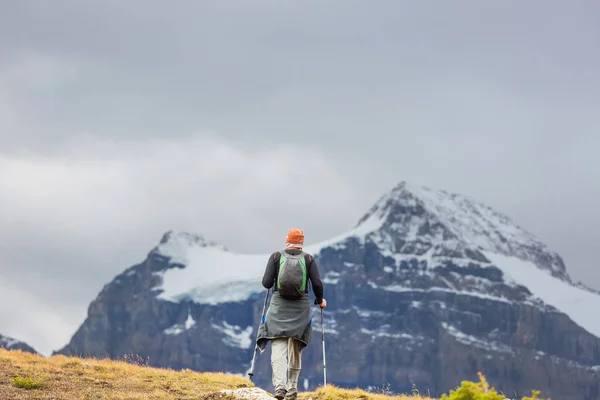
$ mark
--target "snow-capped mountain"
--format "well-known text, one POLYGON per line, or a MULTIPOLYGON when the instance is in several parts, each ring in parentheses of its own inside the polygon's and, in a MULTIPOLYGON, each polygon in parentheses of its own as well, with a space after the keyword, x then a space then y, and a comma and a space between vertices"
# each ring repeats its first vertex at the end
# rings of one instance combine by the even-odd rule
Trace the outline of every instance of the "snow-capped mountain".
MULTIPOLYGON (((509 218, 476 201, 459 195, 402 182, 381 197, 350 231, 323 242, 305 247, 318 261, 328 301, 326 313, 328 380, 340 386, 381 386, 389 383, 396 391, 408 391, 412 385, 437 395, 468 379, 476 379, 476 371, 483 371, 498 388, 527 395, 530 388, 542 389, 544 395, 567 400, 597 399, 600 391, 596 374, 600 371, 600 321, 592 312, 600 306, 600 294, 572 282, 561 257, 509 218)), ((138 353, 155 365, 243 373, 248 369, 265 292, 260 283, 269 254, 239 254, 187 232, 168 232, 142 263, 126 270, 105 287, 90 307, 88 317, 62 352, 119 357, 126 353, 138 353)), ((322 381, 320 346, 313 344, 304 352, 302 376, 310 389, 322 381)), ((255 374, 257 383, 270 386, 269 351, 258 357, 255 374)), ((320 330, 320 318, 313 318, 314 329, 320 330)))
POLYGON ((7 350, 20 350, 25 352, 29 352, 34 354, 38 354, 38 352, 26 343, 9 336, 0 335, 0 348, 3 348, 7 350))

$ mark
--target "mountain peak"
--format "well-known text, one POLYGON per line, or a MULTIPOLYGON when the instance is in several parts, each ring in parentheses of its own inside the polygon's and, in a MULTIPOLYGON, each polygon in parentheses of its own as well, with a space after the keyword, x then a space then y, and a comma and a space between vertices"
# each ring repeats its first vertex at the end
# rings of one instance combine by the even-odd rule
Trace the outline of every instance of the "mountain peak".
POLYGON ((214 242, 210 242, 206 240, 203 236, 183 231, 178 231, 170 230, 163 235, 160 241, 160 244, 166 244, 176 242, 184 243, 188 245, 197 245, 202 247, 213 246, 221 246, 214 242))
POLYGON ((158 245, 154 248, 153 252, 170 259, 172 264, 179 263, 184 265, 188 263, 188 254, 190 249, 201 248, 212 248, 227 252, 228 250, 226 247, 218 243, 206 240, 203 236, 183 231, 170 230, 163 235, 158 245))
POLYGON ((541 268, 550 271, 553 275, 569 281, 563 261, 556 253, 550 252, 546 245, 529 232, 514 223, 511 218, 476 200, 460 194, 413 184, 402 180, 388 192, 384 194, 358 222, 357 228, 376 218, 383 219, 379 234, 387 238, 389 250, 395 253, 405 253, 402 248, 410 242, 410 252, 415 252, 415 246, 421 247, 423 254, 432 247, 445 247, 452 246, 464 254, 465 250, 472 252, 480 252, 485 251, 535 262, 541 268))

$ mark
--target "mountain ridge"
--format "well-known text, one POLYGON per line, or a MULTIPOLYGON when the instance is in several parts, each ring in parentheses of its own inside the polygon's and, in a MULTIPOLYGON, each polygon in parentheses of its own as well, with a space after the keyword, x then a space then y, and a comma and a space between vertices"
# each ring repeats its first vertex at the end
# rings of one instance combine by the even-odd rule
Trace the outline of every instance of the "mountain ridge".
POLYGON ((39 354, 35 349, 25 342, 14 338, 13 337, 0 334, 0 348, 3 348, 7 350, 19 350, 35 354, 39 354))
MULTIPOLYGON (((527 266, 528 262, 574 288, 579 288, 593 294, 597 292, 581 283, 574 284, 568 274, 562 258, 529 232, 519 227, 507 216, 469 197, 459 194, 400 181, 389 191, 381 196, 350 230, 326 240, 305 246, 305 250, 318 258, 321 251, 330 247, 341 249, 348 240, 370 241, 376 245, 383 256, 388 257, 391 268, 416 260, 424 264, 428 273, 449 263, 467 268, 477 263, 479 268, 497 269, 506 285, 513 286, 516 292, 525 287, 522 300, 538 306, 553 307, 571 315, 576 312, 578 324, 600 338, 600 323, 593 323, 575 307, 567 306, 551 296, 545 295, 543 300, 528 289, 528 277, 522 276, 518 281, 491 260, 493 254, 521 259, 521 268, 537 274, 527 266), (481 235, 482 225, 496 234, 481 235)), ((160 292, 158 298, 174 301, 185 299, 211 304, 244 300, 251 295, 264 291, 261 280, 269 253, 246 254, 230 252, 223 245, 207 241, 203 236, 184 232, 168 231, 153 252, 168 259, 170 264, 181 268, 164 271, 162 284, 153 289, 160 292), (214 265, 231 265, 242 264, 253 268, 245 268, 243 273, 230 269, 221 270, 221 277, 210 283, 202 273, 202 261, 195 268, 191 248, 211 253, 211 260, 214 265), (227 289, 236 295, 223 296, 227 289), (222 260, 219 254, 220 250, 227 254, 222 260)), ((462 293, 502 301, 506 300, 504 296, 493 294, 506 289, 498 283, 489 284, 483 285, 472 284, 462 293)), ((432 286, 431 290, 455 290, 450 277, 444 277, 438 286, 432 286)), ((326 283, 334 283, 338 275, 326 272, 323 277, 326 283)), ((401 290, 403 286, 393 285, 383 290, 401 290)), ((513 274, 520 272, 517 267, 512 270, 513 274)), ((381 286, 369 280, 370 285, 381 286)))
MULTIPOLYGON (((445 255, 457 262, 467 263, 471 260, 483 263, 490 263, 482 252, 490 251, 534 262, 539 268, 547 270, 554 276, 573 285, 562 258, 555 252, 551 252, 546 245, 532 234, 516 225, 510 218, 471 198, 444 190, 436 190, 412 184, 406 181, 400 181, 397 185, 380 197, 349 231, 317 243, 306 245, 305 250, 316 255, 323 249, 332 246, 341 246, 343 242, 353 238, 363 241, 368 237, 379 241, 381 250, 399 261, 403 254, 408 254, 410 258, 423 257, 430 261, 432 256, 441 257, 445 255), (482 225, 495 233, 496 237, 476 240, 470 238, 481 236, 482 225), (390 240, 390 236, 400 237, 415 236, 417 240, 401 242, 390 240), (479 218, 465 218, 463 214, 474 213, 479 218), (477 226, 478 230, 471 229, 465 221, 474 222, 472 226, 477 226), (436 207, 433 201, 435 197, 444 207, 436 207), (428 230, 430 234, 427 242, 422 241, 428 230), (417 222, 407 216, 419 215, 417 222), (497 221, 485 219, 483 213, 497 221), (459 221, 459 230, 452 224, 459 221), (379 232, 381 237, 372 238, 379 232), (427 219, 423 221, 423 214, 427 215, 427 219)), ((172 263, 184 265, 190 261, 182 255, 182 242, 196 244, 189 237, 200 238, 200 247, 226 248, 222 245, 207 242, 204 237, 186 232, 168 231, 159 244, 152 251, 170 259, 172 263)), ((260 281, 260 271, 256 271, 251 277, 237 279, 231 276, 231 281, 239 284, 252 280, 260 281)), ((265 264, 269 254, 248 254, 232 252, 231 254, 256 258, 263 257, 265 264)), ((574 285, 593 293, 599 293, 580 282, 574 285)), ((222 279, 217 285, 225 286, 228 280, 222 279)), ((256 291, 260 291, 260 286, 255 284, 256 291)))

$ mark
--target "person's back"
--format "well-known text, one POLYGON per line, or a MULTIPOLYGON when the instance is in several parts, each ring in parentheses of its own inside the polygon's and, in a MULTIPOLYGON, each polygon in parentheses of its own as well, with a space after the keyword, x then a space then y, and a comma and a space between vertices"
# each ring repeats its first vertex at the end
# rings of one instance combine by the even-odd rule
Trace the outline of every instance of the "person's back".
POLYGON ((313 256, 303 251, 304 235, 302 231, 297 229, 293 229, 288 232, 285 248, 272 254, 268 260, 262 283, 265 288, 269 289, 273 288, 273 296, 265 319, 259 328, 257 344, 262 353, 265 349, 267 342, 271 340, 272 346, 271 362, 273 371, 272 378, 276 393, 275 398, 280 399, 287 393, 286 399, 295 399, 297 395, 297 388, 301 364, 302 351, 309 343, 312 337, 311 316, 308 285, 310 283, 316 298, 314 302, 322 308, 326 307, 326 302, 323 296, 323 284, 321 280, 317 264, 313 256))

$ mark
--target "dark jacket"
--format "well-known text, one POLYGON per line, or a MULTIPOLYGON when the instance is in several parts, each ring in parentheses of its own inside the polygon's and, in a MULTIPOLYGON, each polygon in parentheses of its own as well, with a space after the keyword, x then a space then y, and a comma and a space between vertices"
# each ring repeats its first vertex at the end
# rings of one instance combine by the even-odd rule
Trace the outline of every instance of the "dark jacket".
MULTIPOLYGON (((317 263, 313 256, 307 253, 305 257, 307 269, 307 276, 310 281, 312 288, 316 298, 314 304, 321 304, 323 297, 323 284, 320 277, 317 263)), ((278 268, 275 267, 279 264, 280 252, 275 252, 269 257, 262 282, 263 286, 267 289, 274 287, 273 291, 277 291, 277 287, 275 285, 278 273, 278 268)), ((301 250, 289 249, 285 251, 294 255, 300 254, 301 250)), ((308 293, 308 284, 305 289, 305 292, 308 293)))

